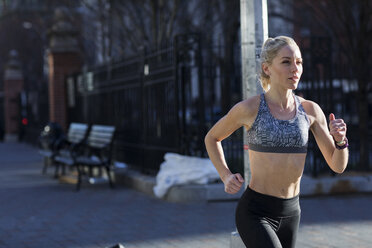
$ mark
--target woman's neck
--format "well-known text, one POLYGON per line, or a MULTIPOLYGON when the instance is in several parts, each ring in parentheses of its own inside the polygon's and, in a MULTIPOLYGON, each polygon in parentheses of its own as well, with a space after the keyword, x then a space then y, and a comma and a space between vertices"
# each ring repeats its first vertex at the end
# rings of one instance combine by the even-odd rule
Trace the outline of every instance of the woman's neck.
POLYGON ((278 90, 271 88, 265 93, 266 99, 266 100, 275 105, 280 109, 284 110, 289 109, 291 109, 294 104, 295 104, 294 101, 293 94, 292 90, 278 90))

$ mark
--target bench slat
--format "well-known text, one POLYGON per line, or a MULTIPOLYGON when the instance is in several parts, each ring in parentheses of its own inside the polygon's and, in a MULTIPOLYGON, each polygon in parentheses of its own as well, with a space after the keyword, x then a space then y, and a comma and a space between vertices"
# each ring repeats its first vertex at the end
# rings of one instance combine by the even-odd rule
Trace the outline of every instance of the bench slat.
POLYGON ((115 127, 111 126, 97 125, 93 125, 89 134, 87 143, 92 147, 97 148, 102 148, 112 142, 113 136, 115 131, 115 127))
POLYGON ((71 143, 80 143, 84 139, 86 135, 88 130, 88 126, 87 124, 77 123, 71 123, 69 127, 68 135, 67 136, 67 140, 71 143))

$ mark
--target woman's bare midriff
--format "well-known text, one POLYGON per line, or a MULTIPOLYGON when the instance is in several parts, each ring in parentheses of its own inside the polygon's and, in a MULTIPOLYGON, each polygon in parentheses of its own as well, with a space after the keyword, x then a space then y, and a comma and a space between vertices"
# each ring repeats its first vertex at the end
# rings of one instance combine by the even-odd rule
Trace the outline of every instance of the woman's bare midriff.
POLYGON ((250 188, 256 192, 281 198, 291 198, 299 194, 300 190, 300 182, 303 172, 306 156, 306 154, 300 154, 268 153, 252 151, 250 149, 249 153, 251 173, 251 179, 249 185, 250 188))

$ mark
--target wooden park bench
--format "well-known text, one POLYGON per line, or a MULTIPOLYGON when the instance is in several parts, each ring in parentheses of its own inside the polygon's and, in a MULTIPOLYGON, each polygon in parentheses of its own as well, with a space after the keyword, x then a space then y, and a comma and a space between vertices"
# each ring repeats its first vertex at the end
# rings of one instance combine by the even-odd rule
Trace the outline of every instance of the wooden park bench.
POLYGON ((69 156, 63 157, 56 156, 56 160, 60 163, 76 168, 78 174, 77 177, 77 182, 76 189, 79 190, 82 182, 82 177, 87 174, 90 178, 90 179, 94 179, 94 177, 102 178, 102 168, 104 168, 107 175, 109 184, 112 189, 114 186, 111 176, 111 168, 112 150, 112 146, 114 138, 115 128, 114 126, 98 125, 92 125, 89 132, 88 136, 85 142, 77 149, 71 151, 69 156), (98 168, 98 175, 94 175, 93 168, 98 168))
MULTIPOLYGON (((56 163, 55 159, 59 154, 64 153, 72 147, 82 142, 86 136, 88 129, 88 125, 79 123, 71 123, 68 130, 67 137, 63 134, 62 130, 59 130, 60 126, 55 123, 49 123, 44 129, 41 136, 39 141, 40 145, 39 154, 43 156, 44 160, 44 165, 42 171, 43 175, 47 173, 47 169, 49 165, 55 165, 55 172, 54 176, 58 178, 59 168, 59 163, 56 163), (53 132, 58 132, 58 134, 48 135, 47 134, 53 132), (57 130, 50 130, 55 129, 57 130)), ((64 173, 64 167, 63 170, 64 173)))
POLYGON ((65 167, 66 163, 64 163, 64 159, 71 159, 72 154, 81 146, 86 138, 88 131, 89 127, 87 124, 79 123, 71 123, 68 130, 67 136, 62 139, 55 144, 56 148, 56 152, 53 159, 53 162, 56 168, 55 171, 55 177, 59 177, 59 167, 62 166, 62 174, 65 174, 65 167))

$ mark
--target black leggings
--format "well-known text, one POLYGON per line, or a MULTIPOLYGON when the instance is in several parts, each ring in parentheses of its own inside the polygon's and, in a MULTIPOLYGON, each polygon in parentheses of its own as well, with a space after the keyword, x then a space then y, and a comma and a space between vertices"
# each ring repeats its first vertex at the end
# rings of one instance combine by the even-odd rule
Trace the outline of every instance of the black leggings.
POLYGON ((236 211, 236 223, 237 229, 244 243, 247 248, 294 248, 300 220, 300 213, 299 196, 287 199, 279 198, 259 193, 253 190, 248 187, 239 201, 236 211))

